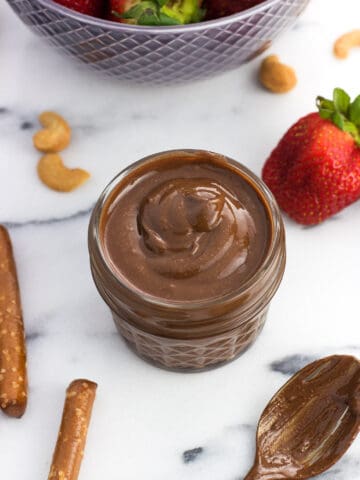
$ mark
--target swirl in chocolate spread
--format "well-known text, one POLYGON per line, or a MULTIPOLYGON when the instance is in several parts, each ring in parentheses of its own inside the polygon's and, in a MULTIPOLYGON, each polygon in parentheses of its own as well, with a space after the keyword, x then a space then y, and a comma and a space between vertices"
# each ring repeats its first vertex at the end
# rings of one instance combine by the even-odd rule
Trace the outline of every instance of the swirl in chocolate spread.
POLYGON ((179 300, 197 300, 219 297, 237 289, 256 272, 265 255, 270 237, 270 226, 267 211, 259 195, 253 186, 230 165, 203 153, 201 157, 197 155, 188 155, 181 159, 173 158, 169 153, 169 158, 145 164, 124 179, 110 201, 103 222, 103 241, 104 249, 116 273, 137 289, 154 296, 179 300))
POLYGON ((255 235, 255 226, 253 220, 236 196, 213 180, 206 178, 174 179, 160 185, 150 192, 142 203, 138 217, 138 226, 146 248, 152 253, 148 255, 148 262, 156 272, 170 278, 187 278, 206 271, 210 282, 213 278, 222 279, 229 276, 246 262, 249 246, 255 235))

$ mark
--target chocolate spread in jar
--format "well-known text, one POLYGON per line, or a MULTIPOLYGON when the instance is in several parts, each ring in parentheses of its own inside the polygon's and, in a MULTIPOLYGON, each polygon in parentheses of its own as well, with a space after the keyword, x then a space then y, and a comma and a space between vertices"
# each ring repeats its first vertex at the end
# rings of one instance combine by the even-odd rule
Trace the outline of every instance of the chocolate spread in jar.
POLYGON ((115 274, 125 283, 151 296, 178 301, 208 300, 223 296, 237 290, 258 271, 266 255, 271 236, 269 214, 260 193, 252 182, 221 156, 205 152, 183 153, 176 152, 144 164, 128 173, 110 197, 102 215, 101 224, 101 237, 104 253, 115 274))

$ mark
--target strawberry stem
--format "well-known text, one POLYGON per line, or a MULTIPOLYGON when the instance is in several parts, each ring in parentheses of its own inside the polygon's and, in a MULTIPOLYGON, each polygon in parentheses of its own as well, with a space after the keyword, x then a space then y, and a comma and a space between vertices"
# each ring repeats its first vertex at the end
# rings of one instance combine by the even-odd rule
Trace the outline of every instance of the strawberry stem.
POLYGON ((350 96, 343 90, 339 88, 335 88, 333 94, 333 99, 330 100, 320 96, 317 97, 316 102, 321 118, 332 121, 339 129, 350 134, 354 139, 355 143, 360 147, 360 94, 352 103, 350 96))
POLYGON ((113 14, 124 19, 130 20, 140 25, 151 26, 167 26, 198 22, 204 18, 205 11, 199 7, 202 2, 198 0, 137 0, 137 2, 129 9, 122 14, 113 14))

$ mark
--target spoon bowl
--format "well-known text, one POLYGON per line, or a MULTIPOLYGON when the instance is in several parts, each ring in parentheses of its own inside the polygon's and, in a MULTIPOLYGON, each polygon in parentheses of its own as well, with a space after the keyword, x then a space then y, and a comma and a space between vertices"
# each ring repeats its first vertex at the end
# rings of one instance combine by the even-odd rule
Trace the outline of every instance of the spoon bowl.
POLYGON ((257 446, 255 464, 244 480, 272 480, 289 479, 304 480, 320 474, 328 469, 338 461, 352 444, 360 429, 360 361, 354 357, 334 355, 314 362, 302 369, 279 390, 266 407, 259 422, 257 433, 257 446))

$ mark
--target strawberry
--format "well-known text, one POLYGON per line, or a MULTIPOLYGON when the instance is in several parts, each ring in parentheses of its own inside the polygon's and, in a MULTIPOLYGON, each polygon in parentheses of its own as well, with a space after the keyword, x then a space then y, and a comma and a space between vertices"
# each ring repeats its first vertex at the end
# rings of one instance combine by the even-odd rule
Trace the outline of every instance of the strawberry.
POLYGON ((109 0, 109 19, 114 20, 112 21, 122 22, 124 21, 122 17, 125 12, 129 10, 138 3, 139 3, 140 0, 109 0))
POLYGON ((213 19, 234 14, 252 7, 263 2, 265 0, 206 0, 205 5, 207 11, 206 18, 213 19))
POLYGON ((262 174, 263 179, 273 193, 280 207, 293 219, 300 224, 309 225, 318 224, 360 198, 360 95, 351 103, 350 97, 343 90, 336 88, 334 92, 333 101, 318 97, 317 101, 319 112, 309 114, 302 118, 294 125, 288 131, 265 163, 262 174))
POLYGON ((103 12, 104 0, 55 0, 55 2, 64 6, 68 8, 90 16, 101 16, 103 12))

